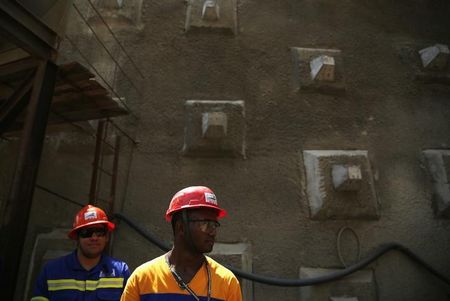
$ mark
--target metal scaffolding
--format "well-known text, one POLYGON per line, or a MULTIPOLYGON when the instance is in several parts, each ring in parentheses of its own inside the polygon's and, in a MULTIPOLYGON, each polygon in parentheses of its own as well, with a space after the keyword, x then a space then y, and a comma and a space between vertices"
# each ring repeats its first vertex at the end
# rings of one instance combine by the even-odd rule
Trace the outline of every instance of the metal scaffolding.
MULTIPOLYGON (((68 123, 81 130, 86 131, 72 119, 51 107, 55 104, 55 86, 58 81, 68 81, 64 77, 64 72, 60 72, 56 62, 60 42, 63 38, 17 1, 0 1, 0 46, 6 46, 17 49, 18 58, 10 61, 0 61, 0 82, 13 91, 0 101, 0 136, 2 140, 10 140, 2 134, 15 125, 20 131, 20 147, 8 197, 0 221, 0 285, 3 300, 14 300, 23 248, 26 240, 28 223, 35 187, 53 194, 57 194, 48 188, 36 184, 36 180, 49 116, 59 122, 68 123), (23 117, 23 122, 16 123, 23 117)), ((134 144, 137 142, 127 133, 111 120, 99 121, 99 128, 104 127, 105 135, 87 133, 97 138, 99 144, 93 166, 90 201, 94 203, 101 198, 99 193, 102 175, 110 175, 110 194, 107 198, 109 206, 108 211, 113 211, 116 188, 120 143, 120 136, 124 136, 134 144), (102 146, 108 146, 105 140, 108 125, 120 134, 110 146, 114 149, 115 154, 112 171, 106 170, 102 165, 102 146)), ((134 116, 129 108, 110 83, 106 81, 70 38, 66 36, 68 41, 81 55, 89 66, 117 98, 127 110, 129 114, 134 116)), ((113 59, 117 67, 138 93, 139 89, 122 68, 99 38, 80 11, 73 6, 88 27, 92 30, 97 40, 113 59)), ((142 78, 143 75, 92 3, 88 2, 98 15, 142 78)), ((77 89, 81 98, 86 98, 84 91, 72 82, 68 82, 72 89, 77 89)), ((70 201, 80 206, 80 202, 70 201)))
MULTIPOLYGON (((11 42, 16 46, 26 51, 31 57, 29 69, 32 70, 7 101, 6 108, 2 108, 0 124, 5 125, 27 107, 27 113, 22 133, 19 152, 11 187, 0 230, 0 258, 2 265, 1 275, 6 275, 1 281, 2 297, 6 300, 13 300, 16 286, 16 281, 21 260, 21 255, 27 232, 28 221, 39 163, 43 145, 50 106, 57 73, 57 67, 55 63, 57 42, 57 34, 15 1, 0 1, 0 31, 5 38, 3 41, 11 42)), ((12 72, 16 72, 24 66, 18 64, 9 66, 12 72)), ((7 72, 4 68, 5 76, 7 72)))

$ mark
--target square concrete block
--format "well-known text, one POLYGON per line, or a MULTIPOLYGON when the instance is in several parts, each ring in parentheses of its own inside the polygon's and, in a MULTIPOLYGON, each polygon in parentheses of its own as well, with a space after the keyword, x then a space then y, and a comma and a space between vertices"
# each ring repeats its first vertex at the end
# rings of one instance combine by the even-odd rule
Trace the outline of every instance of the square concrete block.
POLYGON ((426 69, 443 70, 447 67, 448 62, 450 54, 450 51, 447 45, 443 44, 435 44, 435 45, 422 49, 419 52, 423 67, 426 69))
POLYGON ((450 85, 450 54, 447 53, 448 45, 440 44, 436 44, 431 46, 418 42, 409 42, 398 45, 399 49, 400 60, 410 68, 415 74, 415 79, 426 84, 437 84, 450 85))
POLYGON ((222 112, 207 112, 202 114, 202 136, 207 139, 222 139, 226 137, 227 133, 227 117, 226 113, 222 112))
MULTIPOLYGON (((325 300, 342 301, 373 301, 377 300, 377 291, 374 274, 372 270, 361 270, 339 280, 314 286, 302 287, 300 289, 300 300, 305 301, 325 300)), ((315 278, 339 271, 339 270, 334 269, 312 268, 306 267, 300 267, 300 278, 303 279, 315 278)))
POLYGON ((245 114, 244 101, 239 100, 235 101, 221 101, 209 100, 205 101, 195 100, 188 100, 185 104, 186 111, 184 144, 182 150, 183 154, 189 156, 212 157, 230 156, 237 157, 245 157, 245 114))
MULTIPOLYGON (((140 29, 143 27, 142 18, 142 14, 143 0, 101 0, 99 1, 95 1, 95 5, 100 14, 98 14, 92 9, 87 9, 88 20, 89 24, 94 27, 96 31, 106 31, 103 21, 104 19, 109 27, 115 30, 131 29, 135 28, 140 29)), ((109 36, 106 32, 103 36, 109 36)))
POLYGON ((321 55, 315 58, 310 61, 311 78, 316 81, 324 81, 333 82, 335 79, 335 62, 334 57, 325 55, 321 55))
POLYGON ((338 164, 332 165, 332 179, 335 190, 340 191, 359 191, 361 188, 363 179, 362 178, 361 167, 358 165, 338 164))
POLYGON ((432 180, 433 188, 433 192, 432 203, 436 216, 444 218, 450 218, 450 150, 436 150, 431 149, 422 151, 426 160, 426 165, 432 180))
POLYGON ((25 296, 29 296, 34 286, 36 278, 43 267, 49 260, 66 255, 76 249, 76 242, 68 238, 67 235, 70 229, 60 228, 62 229, 55 229, 49 233, 42 233, 37 235, 35 240, 28 268, 26 283, 24 286, 25 296))
POLYGON ((353 151, 337 150, 309 150, 303 152, 304 163, 306 174, 306 186, 311 218, 316 220, 335 219, 379 219, 378 206, 374 186, 374 181, 370 165, 366 151, 360 150, 353 151))
MULTIPOLYGON (((252 252, 251 244, 246 242, 232 243, 221 243, 219 242, 214 244, 214 247, 211 253, 207 255, 224 264, 233 266, 242 270, 249 273, 253 273, 252 252)), ((243 298, 243 301, 253 301, 253 282, 249 280, 239 279, 241 286, 243 298)))
POLYGON ((336 49, 324 49, 306 48, 292 47, 291 51, 293 62, 293 82, 295 90, 299 90, 326 93, 329 94, 343 94, 345 91, 345 84, 342 70, 343 66, 341 51, 336 49))
POLYGON ((214 31, 226 33, 237 34, 237 0, 188 0, 186 16, 185 29, 187 32, 192 31, 214 31))
POLYGON ((202 18, 203 20, 212 21, 216 21, 220 19, 220 7, 217 0, 205 0, 203 4, 202 13, 202 18))

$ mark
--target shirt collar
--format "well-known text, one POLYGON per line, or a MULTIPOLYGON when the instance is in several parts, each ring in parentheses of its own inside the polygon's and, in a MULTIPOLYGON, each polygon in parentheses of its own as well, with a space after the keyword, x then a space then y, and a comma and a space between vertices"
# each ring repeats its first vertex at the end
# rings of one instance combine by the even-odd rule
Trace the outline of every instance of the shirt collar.
MULTIPOLYGON (((99 263, 93 268, 89 271, 90 273, 102 271, 106 274, 110 274, 111 273, 111 269, 109 265, 108 264, 108 256, 104 254, 102 254, 99 263)), ((80 263, 77 256, 77 249, 76 249, 69 255, 68 259, 71 266, 73 270, 80 270, 85 271, 85 270, 80 263)))

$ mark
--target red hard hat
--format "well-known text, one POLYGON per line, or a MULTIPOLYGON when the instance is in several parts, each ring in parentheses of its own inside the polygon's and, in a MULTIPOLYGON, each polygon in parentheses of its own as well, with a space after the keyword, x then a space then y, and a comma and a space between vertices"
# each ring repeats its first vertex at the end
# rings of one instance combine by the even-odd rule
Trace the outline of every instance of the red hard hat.
POLYGON ((76 231, 81 228, 92 225, 101 224, 105 224, 109 231, 113 231, 115 227, 113 223, 109 221, 107 216, 103 210, 97 207, 91 205, 87 205, 80 210, 76 215, 74 220, 73 227, 68 234, 69 238, 76 240, 77 236, 76 231))
POLYGON ((214 193, 210 188, 203 186, 192 186, 183 189, 178 192, 173 196, 168 209, 165 216, 166 220, 170 222, 172 218, 173 213, 181 210, 188 209, 205 208, 209 208, 214 209, 218 211, 218 219, 227 215, 226 211, 218 206, 216 197, 214 193))

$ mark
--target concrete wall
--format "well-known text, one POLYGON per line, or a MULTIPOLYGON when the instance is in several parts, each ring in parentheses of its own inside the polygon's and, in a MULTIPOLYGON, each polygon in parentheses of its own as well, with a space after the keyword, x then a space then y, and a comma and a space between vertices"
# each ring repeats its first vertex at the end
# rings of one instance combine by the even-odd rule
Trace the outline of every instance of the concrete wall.
MULTIPOLYGON (((170 226, 164 221, 164 213, 173 194, 185 186, 201 184, 211 187, 216 193, 219 202, 229 213, 219 233, 220 243, 249 242, 252 247, 253 273, 297 279, 301 267, 341 268, 335 241, 339 230, 345 225, 354 229, 360 241, 362 258, 382 243, 394 241, 407 246, 449 278, 450 220, 435 218, 432 208, 432 184, 422 161, 422 149, 450 148, 450 89, 449 85, 427 84, 415 80, 419 58, 409 54, 435 43, 449 44, 450 6, 447 1, 358 1, 346 0, 337 2, 310 0, 296 1, 238 0, 238 35, 214 31, 185 32, 186 5, 181 0, 143 1, 140 27, 120 28, 117 34, 146 77, 137 82, 143 94, 133 104, 139 119, 134 129, 140 143, 134 150, 122 213, 168 242, 171 238, 170 226), (376 220, 310 220, 303 150, 328 150, 367 150, 374 175, 380 219, 376 220), (184 138, 185 100, 241 100, 245 101, 246 157, 188 157, 181 154, 184 138), (341 95, 296 91, 290 47, 329 48, 341 50, 346 92, 341 95)), ((380 300, 446 300, 450 290, 425 270, 395 251, 383 257, 372 265, 380 300)), ((118 226, 112 255, 125 259, 132 268, 162 253, 123 223, 118 226)), ((300 300, 299 289, 254 284, 254 300, 300 300)), ((38 194, 34 198, 33 216, 49 214, 54 221, 74 214, 77 209, 67 206, 59 210, 65 214, 57 216, 45 208, 56 205, 45 200, 45 196, 38 194)), ((342 241, 345 259, 355 262, 355 241, 347 237, 342 241)), ((90 172, 88 168, 70 179, 85 188, 90 172)), ((54 163, 43 159, 40 179, 54 167, 54 163)), ((33 218, 30 225, 30 236, 44 222, 41 218, 33 218)), ((58 177, 61 169, 56 168, 54 183, 61 191, 67 190, 58 177)), ((64 158, 72 163, 87 153, 64 158)), ((70 222, 63 220, 57 226, 69 226, 70 222)), ((46 152, 49 159, 59 155, 46 152)))

